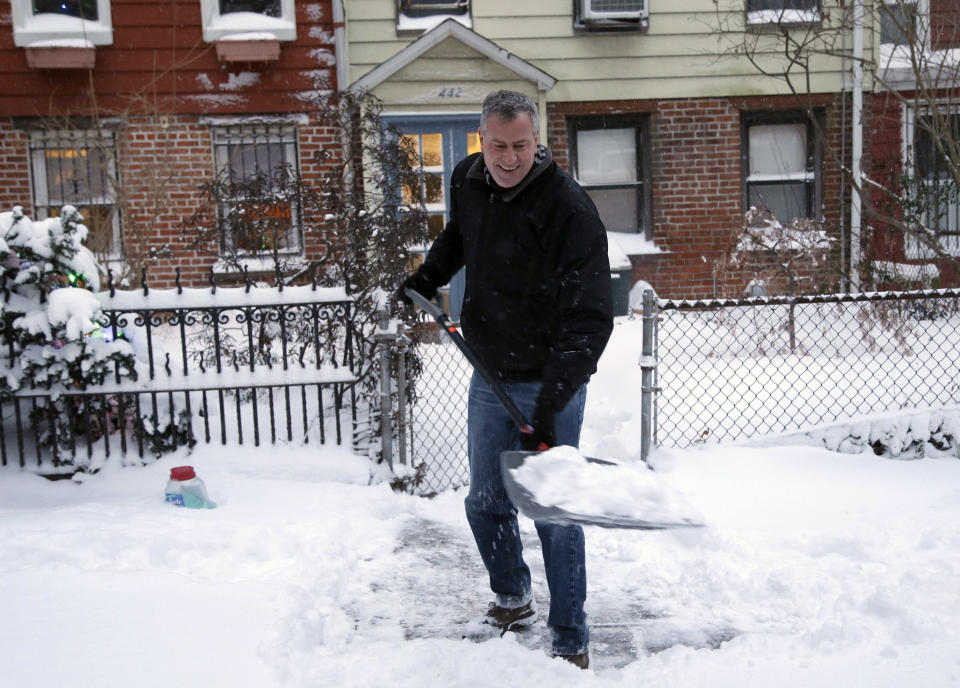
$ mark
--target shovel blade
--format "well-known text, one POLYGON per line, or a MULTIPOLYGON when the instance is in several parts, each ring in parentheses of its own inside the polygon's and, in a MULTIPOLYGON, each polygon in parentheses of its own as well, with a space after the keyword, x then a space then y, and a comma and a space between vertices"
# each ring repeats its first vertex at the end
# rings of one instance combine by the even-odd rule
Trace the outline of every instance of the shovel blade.
MULTIPOLYGON (((507 493, 515 507, 522 513, 533 520, 561 524, 587 525, 611 528, 649 530, 659 530, 677 528, 702 527, 701 523, 681 522, 659 522, 634 517, 603 513, 583 513, 571 511, 556 505, 539 503, 532 491, 517 480, 515 471, 522 466, 526 458, 537 452, 514 450, 500 453, 502 480, 507 493)), ((617 464, 613 462, 589 457, 584 457, 588 462, 616 468, 617 464)))

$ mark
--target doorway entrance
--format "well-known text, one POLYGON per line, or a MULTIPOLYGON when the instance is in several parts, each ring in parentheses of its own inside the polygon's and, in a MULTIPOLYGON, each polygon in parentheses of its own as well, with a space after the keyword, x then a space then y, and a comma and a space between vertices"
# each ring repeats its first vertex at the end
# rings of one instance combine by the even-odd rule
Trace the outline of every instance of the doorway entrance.
MULTIPOLYGON (((450 207, 449 191, 452 172, 457 163, 467 156, 480 150, 478 133, 479 115, 404 115, 383 117, 384 122, 397 127, 405 138, 409 138, 422 159, 422 176, 419 190, 404 190, 405 202, 410 203, 419 201, 428 213, 428 227, 431 242, 443 230, 449 217, 450 207)), ((464 291, 464 272, 462 268, 445 288, 440 290, 441 305, 453 321, 459 321, 464 291)), ((425 255, 429 245, 415 248, 415 252, 425 255)))

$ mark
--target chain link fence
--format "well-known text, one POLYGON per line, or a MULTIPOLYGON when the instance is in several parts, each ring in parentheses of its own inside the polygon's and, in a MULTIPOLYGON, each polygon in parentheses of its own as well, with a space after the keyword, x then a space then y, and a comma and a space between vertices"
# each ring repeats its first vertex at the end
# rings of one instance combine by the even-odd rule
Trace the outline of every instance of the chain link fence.
MULTIPOLYGON (((793 432, 853 417, 901 409, 960 404, 960 290, 700 301, 651 300, 644 318, 644 338, 635 345, 642 369, 650 372, 637 399, 653 411, 647 443, 677 447, 793 432)), ((423 373, 412 383, 413 395, 407 402, 403 454, 410 465, 426 464, 419 490, 423 495, 468 484, 466 436, 467 391, 472 368, 455 346, 438 331, 433 342, 417 346, 423 373)))
POLYGON ((424 465, 422 480, 417 487, 418 494, 428 494, 467 485, 469 481, 469 470, 467 454, 467 400, 469 383, 473 370, 470 364, 450 340, 437 330, 428 342, 417 345, 414 355, 419 356, 422 372, 408 388, 412 390, 407 400, 404 416, 406 426, 399 436, 406 441, 405 453, 411 466, 424 465))
POLYGON ((657 343, 657 382, 654 441, 657 445, 680 446, 789 432, 850 417, 899 409, 960 403, 960 291, 933 291, 711 301, 660 301, 657 343))

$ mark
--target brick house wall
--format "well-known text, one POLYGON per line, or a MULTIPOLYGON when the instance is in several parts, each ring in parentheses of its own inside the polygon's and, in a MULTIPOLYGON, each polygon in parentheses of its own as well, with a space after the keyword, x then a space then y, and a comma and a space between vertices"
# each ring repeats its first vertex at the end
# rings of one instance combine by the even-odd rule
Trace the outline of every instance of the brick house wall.
MULTIPOLYGON (((799 110, 796 97, 765 97, 761 98, 707 98, 661 101, 616 101, 597 103, 560 103, 548 105, 548 143, 558 163, 570 170, 567 118, 587 115, 647 113, 650 117, 651 169, 654 244, 663 252, 631 256, 631 281, 646 280, 665 298, 680 297, 740 296, 753 271, 730 267, 727 254, 736 243, 744 214, 741 127, 742 113, 770 110, 799 110)), ((838 159, 845 134, 838 95, 808 97, 803 104, 824 113, 824 154, 821 166, 822 210, 828 231, 838 238, 846 207, 841 191, 842 173, 838 159)), ((824 283, 838 279, 825 265, 809 266, 805 269, 811 282, 824 283)), ((839 261, 839 241, 831 259, 839 261)), ((771 288, 783 292, 783 284, 771 288)))
POLYGON ((960 47, 960 7, 956 0, 930 0, 930 35, 931 47, 935 50, 951 49, 960 47))
MULTIPOLYGON (((297 125, 300 171, 305 181, 317 180, 322 171, 312 158, 321 147, 339 148, 338 131, 321 127, 310 113, 318 79, 328 80, 330 89, 336 89, 333 53, 333 20, 330 2, 296 3, 297 40, 281 43, 280 58, 272 62, 228 63, 219 61, 213 44, 203 42, 199 1, 183 0, 157 4, 134 0, 112 0, 114 44, 96 47, 96 63, 92 69, 36 69, 28 67, 24 49, 14 46, 9 2, 0 2, 0 213, 20 204, 28 215, 34 216, 28 147, 30 127, 57 127, 80 118, 108 121, 116 135, 117 185, 125 263, 132 268, 147 265, 151 287, 171 286, 178 266, 185 286, 204 286, 219 256, 191 249, 181 223, 195 211, 201 198, 199 185, 214 178, 215 168, 211 128, 201 118, 294 115, 307 121, 297 125), (148 250, 169 247, 171 256, 151 261, 148 250)), ((323 236, 309 234, 303 237, 304 261, 320 260, 327 252, 323 236)))

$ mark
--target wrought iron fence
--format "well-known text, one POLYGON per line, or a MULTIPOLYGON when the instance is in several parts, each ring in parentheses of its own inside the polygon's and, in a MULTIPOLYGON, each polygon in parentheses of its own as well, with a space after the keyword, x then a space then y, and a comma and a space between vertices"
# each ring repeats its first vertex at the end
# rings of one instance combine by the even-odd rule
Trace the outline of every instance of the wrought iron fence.
MULTIPOLYGON (((350 300, 342 289, 319 288, 315 285, 269 288, 246 287, 197 289, 150 290, 145 283, 140 291, 110 290, 96 294, 102 306, 99 336, 125 338, 135 351, 137 378, 122 377, 120 369, 101 384, 75 388, 25 388, 0 401, 0 461, 50 468, 65 464, 77 466, 100 450, 106 455, 155 452, 198 442, 274 443, 279 440, 341 444, 344 440, 343 423, 352 423, 351 437, 356 437, 357 407, 355 396, 354 351, 355 341, 350 300)), ((13 346, 7 351, 8 367, 13 367, 13 346)))

